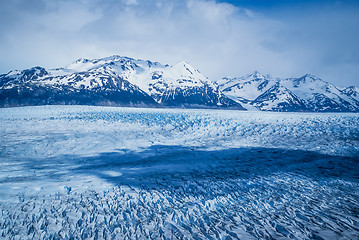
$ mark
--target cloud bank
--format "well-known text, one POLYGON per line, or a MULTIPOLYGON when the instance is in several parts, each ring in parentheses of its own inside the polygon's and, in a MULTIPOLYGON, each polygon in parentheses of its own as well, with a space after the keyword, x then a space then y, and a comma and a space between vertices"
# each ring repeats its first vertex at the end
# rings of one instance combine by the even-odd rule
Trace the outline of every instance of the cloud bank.
POLYGON ((81 0, 16 0, 12 1, 0 0, 0 72, 4 73, 14 69, 20 69, 38 65, 50 68, 67 65, 78 58, 97 58, 116 54, 174 64, 179 61, 186 61, 214 80, 226 76, 239 76, 256 70, 282 77, 299 76, 310 72, 334 84, 345 85, 359 85, 359 8, 357 4, 337 1, 329 1, 303 4, 295 1, 290 4, 263 5, 260 1, 255 1, 250 4, 246 1, 176 0, 95 0, 91 1, 81 0))

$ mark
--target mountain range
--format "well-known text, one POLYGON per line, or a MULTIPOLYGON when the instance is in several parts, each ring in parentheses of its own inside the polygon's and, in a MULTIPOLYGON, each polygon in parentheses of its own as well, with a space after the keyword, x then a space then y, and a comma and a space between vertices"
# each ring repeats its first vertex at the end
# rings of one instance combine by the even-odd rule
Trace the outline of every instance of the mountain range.
POLYGON ((257 72, 255 72, 238 78, 224 78, 217 82, 223 93, 230 98, 242 104, 246 109, 256 109, 264 111, 285 111, 294 112, 298 111, 307 112, 359 112, 359 87, 339 88, 312 75, 308 74, 298 78, 284 78, 286 79, 275 78, 269 75, 263 75, 257 72))
POLYGON ((223 78, 217 81, 211 81, 200 72, 184 61, 172 66, 146 60, 141 60, 115 55, 110 57, 91 60, 87 59, 79 59, 63 68, 47 69, 40 67, 35 67, 21 71, 16 70, 0 75, 0 107, 7 107, 37 105, 50 105, 59 104, 119 106, 150 107, 212 108, 246 110, 279 111, 328 112, 359 112, 359 88, 353 86, 346 88, 340 88, 311 75, 307 75, 297 78, 279 79, 256 72, 237 78, 223 78))

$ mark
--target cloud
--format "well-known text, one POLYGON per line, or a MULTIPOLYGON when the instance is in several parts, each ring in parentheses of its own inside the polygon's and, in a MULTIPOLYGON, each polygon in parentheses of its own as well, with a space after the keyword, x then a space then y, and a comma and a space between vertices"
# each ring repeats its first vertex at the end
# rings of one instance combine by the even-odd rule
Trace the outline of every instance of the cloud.
POLYGON ((358 39, 359 31, 358 8, 342 4, 304 6, 293 9, 289 6, 268 9, 262 7, 234 5, 229 3, 207 0, 98 0, 91 1, 81 0, 24 0, 0 1, 0 72, 40 65, 49 68, 63 66, 78 58, 96 58, 117 54, 174 64, 179 61, 187 61, 206 75, 213 79, 225 76, 238 76, 256 70, 280 76, 297 76, 310 72, 331 82, 347 85, 357 84, 359 71, 359 54, 358 39))

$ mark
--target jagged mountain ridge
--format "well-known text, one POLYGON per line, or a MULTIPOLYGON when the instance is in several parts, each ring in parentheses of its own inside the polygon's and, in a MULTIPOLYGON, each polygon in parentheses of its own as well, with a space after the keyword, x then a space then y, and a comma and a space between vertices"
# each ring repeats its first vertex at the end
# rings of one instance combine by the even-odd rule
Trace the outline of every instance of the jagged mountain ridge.
POLYGON ((0 102, 1 106, 20 106, 33 105, 56 104, 112 105, 117 106, 125 105, 127 106, 143 104, 146 105, 155 105, 154 100, 136 86, 118 76, 104 72, 100 74, 89 71, 85 72, 72 73, 67 75, 61 75, 57 76, 49 73, 44 68, 36 67, 31 69, 22 71, 14 76, 6 76, 1 79, 0 102), (38 75, 37 72, 47 72, 47 74, 42 75, 38 75), (32 73, 32 75, 26 75, 24 71, 32 73))
POLYGON ((49 104, 76 104, 122 106, 147 106, 154 107, 158 106, 195 107, 213 107, 230 108, 244 110, 241 105, 222 94, 218 87, 199 72, 186 63, 179 63, 174 66, 164 65, 159 63, 114 55, 110 57, 92 60, 86 59, 79 59, 66 67, 47 70, 40 67, 36 67, 21 71, 12 71, 7 74, 0 75, 0 106, 38 105, 49 104))
POLYGON ((264 111, 286 111, 293 112, 297 111, 310 112, 359 112, 358 88, 354 87, 350 87, 342 89, 320 79, 314 76, 308 74, 298 78, 284 78, 286 79, 275 78, 269 75, 263 75, 257 72, 237 78, 224 78, 217 82, 222 92, 232 99, 240 103, 245 107, 251 109, 256 109, 264 111))
POLYGON ((332 112, 359 112, 359 88, 353 86, 346 88, 339 88, 316 77, 308 74, 299 78, 289 78, 281 79, 255 72, 238 78, 224 78, 216 82, 211 81, 197 70, 184 61, 172 66, 146 60, 137 60, 132 58, 115 55, 110 57, 90 60, 86 59, 79 59, 63 68, 47 69, 40 67, 35 67, 21 71, 15 70, 0 76, 0 107, 54 104, 68 104, 122 106, 167 107, 227 108, 244 110, 243 106, 250 110, 275 111, 332 112))

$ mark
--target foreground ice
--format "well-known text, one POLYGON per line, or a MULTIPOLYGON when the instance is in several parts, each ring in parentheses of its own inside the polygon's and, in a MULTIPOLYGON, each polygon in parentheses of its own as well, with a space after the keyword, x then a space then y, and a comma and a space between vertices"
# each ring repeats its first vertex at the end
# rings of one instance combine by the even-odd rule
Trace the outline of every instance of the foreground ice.
POLYGON ((359 114, 327 114, 273 113, 205 110, 143 109, 67 106, 43 106, 18 108, 0 109, 0 238, 9 239, 87 239, 188 239, 358 239, 359 233, 359 114))

